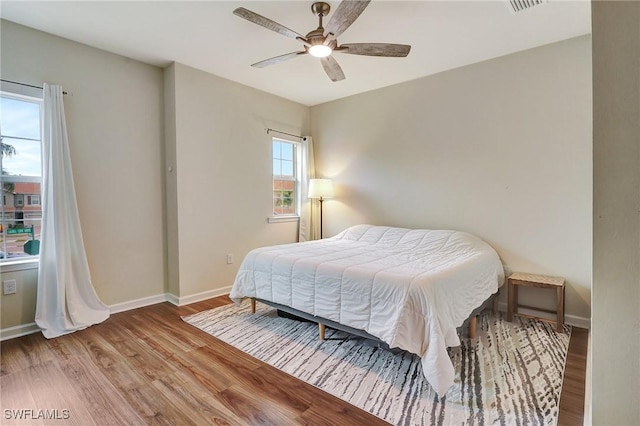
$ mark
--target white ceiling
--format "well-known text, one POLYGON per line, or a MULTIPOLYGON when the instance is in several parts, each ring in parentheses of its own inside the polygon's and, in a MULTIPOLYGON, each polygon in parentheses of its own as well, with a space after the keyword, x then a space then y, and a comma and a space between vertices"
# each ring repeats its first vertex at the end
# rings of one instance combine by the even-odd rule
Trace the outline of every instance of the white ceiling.
MULTIPOLYGON (((264 69, 252 68, 250 64, 275 56, 302 49, 299 42, 251 23, 232 14, 234 8, 242 6, 303 34, 317 27, 317 18, 310 11, 311 1, 113 1, 107 2, 85 1, 76 2, 50 1, 3 1, 1 5, 1 18, 158 66, 165 66, 174 61, 310 106, 519 51, 586 34, 591 32, 590 4, 588 0, 551 0, 533 9, 516 14, 510 11, 507 1, 446 1, 372 1, 356 22, 339 37, 339 43, 377 42, 409 44, 413 47, 407 58, 383 58, 334 53, 346 76, 346 80, 333 83, 325 74, 317 58, 306 55, 264 69)), ((333 11, 340 1, 329 1, 333 11)))

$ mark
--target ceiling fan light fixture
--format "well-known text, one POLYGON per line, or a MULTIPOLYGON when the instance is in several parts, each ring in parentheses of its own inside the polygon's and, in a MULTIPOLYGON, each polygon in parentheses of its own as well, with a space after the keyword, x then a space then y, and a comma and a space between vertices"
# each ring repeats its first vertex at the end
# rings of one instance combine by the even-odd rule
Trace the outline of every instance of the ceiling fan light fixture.
MULTIPOLYGON (((242 7, 236 8, 233 14, 262 27, 303 43, 304 47, 302 51, 297 51, 274 57, 252 64, 252 67, 261 68, 279 63, 299 56, 308 54, 320 58, 320 62, 325 72, 333 82, 344 80, 346 76, 338 63, 332 55, 333 52, 356 55, 386 57, 406 57, 411 49, 411 45, 406 45, 387 43, 353 43, 338 45, 337 38, 360 16, 371 0, 342 0, 324 28, 323 21, 331 9, 329 4, 321 1, 313 3, 311 9, 314 15, 318 16, 318 27, 304 36, 270 19, 242 7)), ((541 2, 549 0, 505 0, 509 1, 528 2, 534 1, 541 2)))
POLYGON ((312 56, 320 58, 323 58, 328 56, 331 55, 332 51, 331 47, 328 46, 323 44, 319 44, 309 47, 308 51, 312 56))

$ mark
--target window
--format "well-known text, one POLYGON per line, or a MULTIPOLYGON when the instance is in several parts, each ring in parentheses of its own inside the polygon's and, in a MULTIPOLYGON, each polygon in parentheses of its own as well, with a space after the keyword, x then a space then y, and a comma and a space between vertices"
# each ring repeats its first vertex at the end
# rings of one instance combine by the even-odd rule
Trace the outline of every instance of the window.
POLYGON ((2 190, 2 204, 0 208, 0 262, 37 255, 39 251, 39 244, 42 214, 41 207, 41 120, 42 100, 36 98, 0 92, 0 141, 1 145, 0 166, 1 170, 0 183, 2 190))
POLYGON ((292 216, 298 216, 299 193, 299 185, 298 172, 300 168, 299 163, 298 143, 274 138, 272 139, 273 187, 273 217, 292 216))

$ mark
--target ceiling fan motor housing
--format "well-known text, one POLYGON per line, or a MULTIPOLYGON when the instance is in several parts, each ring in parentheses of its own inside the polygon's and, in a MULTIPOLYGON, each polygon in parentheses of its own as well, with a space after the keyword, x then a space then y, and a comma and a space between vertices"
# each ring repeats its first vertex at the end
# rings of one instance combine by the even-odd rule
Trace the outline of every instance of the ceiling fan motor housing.
MULTIPOLYGON (((324 28, 320 27, 308 33, 305 37, 311 46, 316 45, 324 44, 325 40, 324 32, 324 28)), ((333 39, 327 44, 333 51, 337 45, 337 40, 333 39)))

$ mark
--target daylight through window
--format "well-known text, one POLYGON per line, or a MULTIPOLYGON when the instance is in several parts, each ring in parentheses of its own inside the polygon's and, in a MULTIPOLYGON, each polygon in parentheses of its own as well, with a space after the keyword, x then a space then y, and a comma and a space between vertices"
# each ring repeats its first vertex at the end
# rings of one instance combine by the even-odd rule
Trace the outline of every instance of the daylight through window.
POLYGON ((0 166, 1 170, 0 183, 2 194, 0 209, 0 262, 30 256, 38 256, 42 214, 41 205, 41 117, 42 101, 39 99, 0 92, 0 139, 1 147, 0 166))
POLYGON ((298 200, 298 180, 297 176, 299 167, 298 162, 297 143, 279 139, 273 138, 272 142, 273 146, 272 156, 273 162, 273 216, 294 216, 298 214, 297 208, 298 200))

